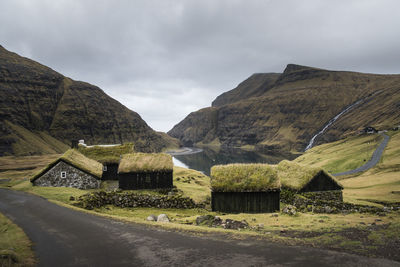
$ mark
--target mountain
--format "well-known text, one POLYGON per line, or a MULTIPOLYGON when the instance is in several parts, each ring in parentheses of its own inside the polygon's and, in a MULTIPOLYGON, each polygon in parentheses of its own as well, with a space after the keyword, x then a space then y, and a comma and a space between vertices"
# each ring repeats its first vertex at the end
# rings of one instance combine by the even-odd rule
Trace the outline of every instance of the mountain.
POLYGON ((355 103, 357 104, 334 123, 320 136, 316 140, 316 144, 337 140, 347 135, 356 133, 367 126, 372 126, 378 129, 386 129, 400 124, 400 75, 382 75, 340 71, 332 71, 304 66, 289 64, 282 74, 270 73, 254 74, 234 89, 219 96, 212 102, 212 107, 204 108, 190 114, 167 133, 171 136, 180 139, 185 146, 198 145, 209 145, 252 148, 258 151, 266 153, 273 151, 303 151, 312 137, 321 130, 333 118, 346 108, 355 103))
POLYGON ((59 153, 65 151, 70 145, 72 140, 84 139, 87 144, 133 142, 136 150, 149 152, 161 150, 166 147, 177 145, 174 140, 152 130, 141 118, 136 112, 130 110, 95 86, 81 81, 75 81, 58 73, 51 69, 34 61, 11 52, 0 46, 0 156, 7 155, 21 155, 51 153, 59 153))

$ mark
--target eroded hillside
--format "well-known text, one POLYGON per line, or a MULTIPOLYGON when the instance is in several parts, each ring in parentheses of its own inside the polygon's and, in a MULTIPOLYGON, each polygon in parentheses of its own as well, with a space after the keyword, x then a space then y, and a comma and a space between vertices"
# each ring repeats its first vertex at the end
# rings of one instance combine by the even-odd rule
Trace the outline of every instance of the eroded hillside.
POLYGON ((363 98, 363 102, 342 117, 329 128, 326 133, 316 140, 316 144, 339 139, 347 135, 357 132, 367 125, 383 129, 400 123, 400 75, 380 75, 326 70, 290 64, 282 74, 260 74, 254 75, 242 83, 236 88, 218 97, 213 103, 213 107, 203 109, 192 113, 168 132, 172 136, 178 138, 186 145, 198 145, 207 144, 242 147, 253 147, 260 152, 281 151, 303 151, 311 137, 324 127, 326 123, 348 106, 363 98))
POLYGON ((85 139, 87 144, 135 142, 135 150, 150 152, 150 151, 159 151, 168 146, 176 145, 172 140, 152 130, 141 118, 136 112, 130 110, 114 99, 105 94, 103 90, 91 84, 70 79, 41 64, 8 51, 0 46, 0 155, 20 155, 63 152, 71 143, 75 139, 85 139))

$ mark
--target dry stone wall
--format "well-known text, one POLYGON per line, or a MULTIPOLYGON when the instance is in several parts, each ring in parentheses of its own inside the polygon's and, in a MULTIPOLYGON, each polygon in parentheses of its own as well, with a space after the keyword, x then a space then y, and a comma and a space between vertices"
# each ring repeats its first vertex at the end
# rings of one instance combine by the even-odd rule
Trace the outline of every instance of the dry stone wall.
POLYGON ((33 185, 37 186, 56 187, 71 187, 81 189, 92 189, 100 187, 100 181, 93 176, 78 169, 60 160, 58 163, 40 177, 33 181, 33 185), (61 178, 61 172, 65 172, 65 178, 61 178))
POLYGON ((124 192, 120 193, 116 192, 112 192, 98 191, 99 192, 94 192, 81 196, 75 204, 77 206, 87 209, 99 208, 106 205, 112 205, 123 208, 128 207, 143 207, 166 208, 188 209, 191 208, 204 208, 204 206, 200 204, 196 204, 191 198, 179 196, 166 196, 145 194, 141 194, 133 192, 124 192))

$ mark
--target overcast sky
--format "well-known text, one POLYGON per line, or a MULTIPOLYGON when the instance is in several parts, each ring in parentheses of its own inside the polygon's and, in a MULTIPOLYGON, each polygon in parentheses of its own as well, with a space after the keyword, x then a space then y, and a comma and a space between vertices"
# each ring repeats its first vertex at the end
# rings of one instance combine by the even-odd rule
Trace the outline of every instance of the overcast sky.
POLYGON ((0 0, 0 44, 7 49, 40 62, 71 78, 88 82, 100 87, 108 94, 139 114, 154 130, 167 131, 191 112, 210 105, 216 96, 235 87, 250 75, 257 72, 282 72, 288 63, 292 63, 337 70, 349 70, 376 73, 400 73, 400 1, 372 0, 302 0, 262 0, 258 1, 244 0, 174 0, 144 1, 58 0, 0 0))

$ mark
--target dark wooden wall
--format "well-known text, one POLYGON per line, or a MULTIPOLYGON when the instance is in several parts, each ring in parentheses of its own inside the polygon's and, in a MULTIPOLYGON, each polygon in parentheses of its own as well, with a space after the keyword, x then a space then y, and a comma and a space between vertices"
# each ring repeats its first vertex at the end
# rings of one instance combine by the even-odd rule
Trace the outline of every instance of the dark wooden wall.
POLYGON ((322 172, 320 172, 304 187, 299 191, 302 192, 307 192, 324 191, 328 191, 341 190, 343 189, 328 176, 322 172))
POLYGON ((107 171, 103 171, 105 170, 103 168, 102 180, 118 180, 118 168, 119 164, 115 163, 113 164, 102 164, 106 166, 107 166, 107 171))
POLYGON ((215 211, 228 212, 259 213, 272 212, 279 211, 280 207, 280 191, 272 191, 270 192, 212 192, 211 197, 212 197, 211 202, 212 210, 215 211))
POLYGON ((146 189, 169 188, 173 188, 173 171, 167 172, 148 172, 126 173, 118 174, 119 180, 119 188, 125 190, 146 189))

